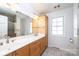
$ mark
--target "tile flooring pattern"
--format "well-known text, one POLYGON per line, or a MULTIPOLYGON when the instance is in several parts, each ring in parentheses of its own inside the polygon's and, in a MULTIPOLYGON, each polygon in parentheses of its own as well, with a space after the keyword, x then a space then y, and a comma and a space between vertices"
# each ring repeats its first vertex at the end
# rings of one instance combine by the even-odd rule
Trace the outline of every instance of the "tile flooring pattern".
POLYGON ((45 51, 42 56, 75 56, 75 55, 69 52, 62 50, 58 49, 60 48, 52 47, 48 47, 45 51))

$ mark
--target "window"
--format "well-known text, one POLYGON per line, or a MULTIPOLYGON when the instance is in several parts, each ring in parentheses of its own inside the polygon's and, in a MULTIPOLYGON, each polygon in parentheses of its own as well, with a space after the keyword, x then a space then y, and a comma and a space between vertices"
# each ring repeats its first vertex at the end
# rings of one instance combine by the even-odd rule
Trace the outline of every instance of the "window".
POLYGON ((63 30, 64 24, 63 26, 64 22, 64 18, 62 17, 57 17, 59 18, 54 18, 52 21, 52 34, 55 35, 63 35, 63 30))

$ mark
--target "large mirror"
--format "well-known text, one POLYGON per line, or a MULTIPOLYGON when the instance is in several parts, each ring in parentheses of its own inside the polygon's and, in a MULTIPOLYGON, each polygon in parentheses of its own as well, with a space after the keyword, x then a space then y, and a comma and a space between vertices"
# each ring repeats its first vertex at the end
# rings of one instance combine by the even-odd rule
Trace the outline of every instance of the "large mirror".
POLYGON ((20 36, 27 35, 31 33, 32 33, 32 18, 30 18, 30 17, 23 14, 19 12, 17 12, 15 16, 11 16, 7 15, 9 16, 1 15, 0 16, 0 37, 2 37, 6 35, 12 37, 20 36))

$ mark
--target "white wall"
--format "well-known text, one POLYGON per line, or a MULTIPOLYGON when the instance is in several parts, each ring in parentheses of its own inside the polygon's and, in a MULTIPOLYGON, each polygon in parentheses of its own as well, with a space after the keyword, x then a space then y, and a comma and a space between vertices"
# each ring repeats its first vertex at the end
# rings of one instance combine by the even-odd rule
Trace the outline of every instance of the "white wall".
POLYGON ((77 27, 78 22, 77 24, 78 20, 78 4, 76 2, 73 7, 74 7, 73 11, 74 9, 74 37, 75 41, 76 45, 75 43, 76 51, 76 55, 78 55, 77 51, 78 52, 77 50, 79 50, 78 47, 78 41, 77 37, 78 37, 77 33, 77 29, 78 25, 77 27))
POLYGON ((79 3, 77 6, 78 10, 77 8, 77 37, 78 35, 77 40, 78 38, 77 43, 77 55, 79 55, 79 3))
POLYGON ((51 47, 56 47, 67 50, 68 51, 75 53, 75 49, 76 51, 75 47, 76 49, 75 44, 75 38, 74 40, 73 37, 74 32, 73 29, 74 31, 73 22, 73 8, 69 8, 61 10, 54 12, 46 14, 48 15, 48 46, 51 47), (58 16, 64 16, 64 35, 62 36, 56 36, 52 35, 51 28, 52 23, 52 19, 56 17, 60 17, 58 16), (70 38, 72 38, 73 40, 73 42, 70 42, 70 38))

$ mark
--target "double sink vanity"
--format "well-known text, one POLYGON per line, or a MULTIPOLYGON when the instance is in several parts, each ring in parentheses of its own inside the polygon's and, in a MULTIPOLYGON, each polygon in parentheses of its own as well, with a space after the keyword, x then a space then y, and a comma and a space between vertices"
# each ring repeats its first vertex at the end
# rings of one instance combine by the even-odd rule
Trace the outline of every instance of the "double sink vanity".
POLYGON ((46 48, 48 43, 47 38, 44 34, 39 34, 37 35, 31 34, 27 35, 18 37, 16 37, 9 39, 9 43, 5 44, 2 46, 0 46, 0 55, 3 56, 38 56, 42 55, 42 54, 46 48))

